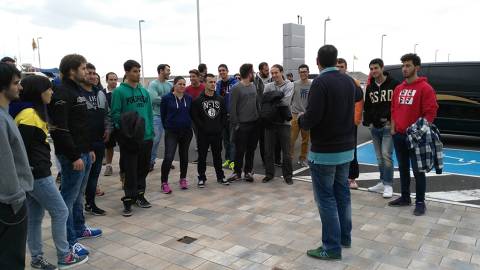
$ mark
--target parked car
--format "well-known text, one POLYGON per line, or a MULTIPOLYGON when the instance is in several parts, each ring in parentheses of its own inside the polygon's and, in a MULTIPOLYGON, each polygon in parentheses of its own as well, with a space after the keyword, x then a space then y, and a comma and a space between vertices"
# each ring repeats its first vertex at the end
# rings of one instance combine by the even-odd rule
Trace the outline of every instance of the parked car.
MULTIPOLYGON (((463 135, 480 136, 480 62, 447 62, 443 63, 428 63, 422 64, 419 76, 425 76, 436 92, 439 109, 435 123, 442 133, 463 135)), ((389 72, 391 76, 399 81, 404 81, 401 70, 401 65, 394 65, 392 66, 385 66, 385 71, 389 72)))

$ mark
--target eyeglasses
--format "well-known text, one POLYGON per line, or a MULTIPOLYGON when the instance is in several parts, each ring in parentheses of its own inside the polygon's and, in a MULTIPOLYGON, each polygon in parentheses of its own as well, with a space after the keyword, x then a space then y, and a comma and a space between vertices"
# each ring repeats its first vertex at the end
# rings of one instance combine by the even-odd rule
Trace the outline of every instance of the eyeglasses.
POLYGON ((308 71, 299 71, 299 73, 308 73, 308 71))

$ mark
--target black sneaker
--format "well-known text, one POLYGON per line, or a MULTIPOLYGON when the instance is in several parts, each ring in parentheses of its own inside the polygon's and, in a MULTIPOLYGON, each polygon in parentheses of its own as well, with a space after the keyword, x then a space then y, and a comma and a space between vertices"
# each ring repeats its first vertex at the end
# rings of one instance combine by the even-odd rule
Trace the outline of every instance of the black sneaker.
POLYGON ((223 178, 219 178, 218 180, 217 178, 217 182, 220 184, 227 185, 227 186, 231 184, 230 183, 227 179, 223 178))
POLYGON ((416 202, 415 208, 413 214, 416 216, 420 216, 424 215, 426 211, 426 207, 424 202, 416 202))
POLYGON ((293 185, 293 181, 292 177, 286 177, 285 180, 286 184, 291 185, 293 185))
POLYGON ((133 200, 130 198, 122 198, 123 203, 124 207, 122 214, 124 217, 128 217, 132 215, 132 206, 133 200))
POLYGON ((85 211, 93 215, 98 216, 104 216, 106 215, 106 211, 102 209, 101 209, 94 204, 85 204, 85 211))
POLYGON ((226 181, 231 182, 236 181, 241 179, 241 176, 236 173, 232 173, 232 175, 226 179, 228 180, 226 181))
POLYGON ((250 182, 254 182, 254 179, 252 173, 244 173, 244 177, 245 181, 250 182))
POLYGON ((145 198, 143 193, 142 193, 140 194, 139 194, 136 201, 136 205, 139 207, 144 208, 150 208, 151 206, 151 204, 145 199, 147 198, 145 198))
POLYGON ((388 205, 394 207, 410 206, 411 204, 411 198, 409 197, 407 198, 402 196, 394 200, 389 202, 388 205))
POLYGON ((205 183, 206 181, 202 179, 199 179, 197 185, 199 188, 204 188, 205 187, 205 183))
POLYGON ((263 183, 267 183, 271 181, 272 179, 273 181, 273 177, 269 176, 265 176, 262 180, 263 183))
POLYGON ((57 268, 58 267, 52 264, 51 264, 47 261, 41 256, 37 256, 36 258, 32 258, 31 265, 31 267, 37 269, 56 270, 57 268))

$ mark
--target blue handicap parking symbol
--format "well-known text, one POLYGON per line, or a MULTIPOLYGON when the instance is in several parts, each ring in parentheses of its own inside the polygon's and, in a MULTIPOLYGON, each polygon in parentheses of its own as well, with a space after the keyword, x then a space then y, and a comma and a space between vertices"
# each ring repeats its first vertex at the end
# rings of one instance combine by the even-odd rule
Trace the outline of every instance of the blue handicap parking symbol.
MULTIPOLYGON (((467 175, 474 176, 480 176, 480 151, 455 149, 444 148, 444 173, 467 175)), ((360 146, 357 150, 358 163, 373 165, 377 165, 377 161, 375 153, 373 144, 371 142, 360 146)), ((395 166, 398 166, 394 151, 393 156, 395 166)))

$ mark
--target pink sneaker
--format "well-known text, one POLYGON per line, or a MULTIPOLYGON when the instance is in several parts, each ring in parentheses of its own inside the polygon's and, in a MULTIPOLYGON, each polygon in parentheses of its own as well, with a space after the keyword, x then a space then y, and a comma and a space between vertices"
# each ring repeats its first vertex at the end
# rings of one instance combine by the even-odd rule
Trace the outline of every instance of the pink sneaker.
POLYGON ((162 183, 161 188, 163 193, 166 194, 171 194, 172 192, 172 190, 170 188, 168 183, 162 183))
POLYGON ((181 180, 180 178, 180 188, 184 190, 188 189, 188 182, 186 178, 182 178, 181 180))

